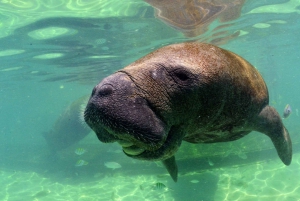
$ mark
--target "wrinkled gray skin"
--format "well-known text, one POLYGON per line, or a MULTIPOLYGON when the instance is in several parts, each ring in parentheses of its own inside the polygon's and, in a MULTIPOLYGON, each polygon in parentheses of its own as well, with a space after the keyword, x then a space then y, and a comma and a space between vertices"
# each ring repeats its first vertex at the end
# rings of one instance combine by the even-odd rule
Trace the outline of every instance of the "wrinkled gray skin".
POLYGON ((242 58, 235 54, 212 45, 197 43, 183 43, 166 46, 151 53, 102 80, 94 89, 86 108, 84 116, 86 122, 96 133, 100 141, 107 143, 118 142, 123 148, 124 153, 133 158, 148 160, 161 160, 167 169, 174 181, 176 181, 178 172, 174 155, 180 146, 182 140, 193 143, 208 143, 232 141, 240 138, 255 130, 263 133, 270 137, 281 160, 287 165, 291 164, 292 152, 291 141, 287 130, 283 125, 280 117, 276 110, 268 105, 268 92, 265 83, 257 70, 242 58))

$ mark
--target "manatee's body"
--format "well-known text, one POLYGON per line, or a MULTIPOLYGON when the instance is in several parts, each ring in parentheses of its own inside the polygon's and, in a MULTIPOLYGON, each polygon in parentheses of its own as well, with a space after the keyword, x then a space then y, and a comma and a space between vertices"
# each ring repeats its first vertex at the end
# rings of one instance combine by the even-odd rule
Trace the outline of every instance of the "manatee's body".
POLYGON ((87 135, 88 135, 91 130, 85 123, 81 118, 82 114, 82 109, 86 104, 88 100, 88 96, 84 96, 75 101, 60 115, 51 131, 44 133, 44 136, 49 147, 53 152, 58 151, 68 147, 72 145, 82 139, 87 135))
POLYGON ((197 43, 183 43, 166 46, 153 52, 106 78, 101 81, 94 89, 85 111, 85 121, 96 133, 101 142, 119 142, 122 146, 125 153, 130 157, 148 160, 162 160, 173 179, 177 181, 177 168, 174 155, 180 146, 182 140, 193 143, 208 143, 232 141, 240 138, 254 130, 261 132, 270 137, 282 161, 287 165, 291 163, 292 151, 290 137, 275 109, 268 105, 268 92, 264 81, 258 71, 240 56, 212 45, 197 43))

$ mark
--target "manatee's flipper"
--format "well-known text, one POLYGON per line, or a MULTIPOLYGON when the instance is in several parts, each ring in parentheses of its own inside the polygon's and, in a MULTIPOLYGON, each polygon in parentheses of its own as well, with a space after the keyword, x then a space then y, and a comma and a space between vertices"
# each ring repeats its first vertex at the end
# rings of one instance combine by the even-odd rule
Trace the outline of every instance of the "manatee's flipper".
POLYGON ((270 137, 277 151, 278 155, 282 161, 285 165, 289 165, 291 163, 292 157, 292 145, 291 140, 289 134, 287 130, 284 126, 280 117, 280 116, 277 111, 273 108, 269 106, 267 106, 259 113, 258 118, 255 123, 254 130, 261 132, 265 134, 270 137))
POLYGON ((163 164, 166 168, 170 175, 174 181, 175 182, 177 182, 178 172, 178 168, 175 160, 175 156, 172 156, 172 157, 162 161, 163 164))

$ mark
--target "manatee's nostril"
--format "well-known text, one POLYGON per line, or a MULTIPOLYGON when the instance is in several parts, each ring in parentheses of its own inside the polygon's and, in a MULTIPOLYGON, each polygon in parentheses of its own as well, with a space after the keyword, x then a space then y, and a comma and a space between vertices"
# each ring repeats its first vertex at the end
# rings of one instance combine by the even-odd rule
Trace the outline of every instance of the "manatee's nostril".
POLYGON ((105 85, 101 86, 98 92, 98 95, 101 96, 106 96, 112 94, 113 90, 113 87, 109 85, 105 85))

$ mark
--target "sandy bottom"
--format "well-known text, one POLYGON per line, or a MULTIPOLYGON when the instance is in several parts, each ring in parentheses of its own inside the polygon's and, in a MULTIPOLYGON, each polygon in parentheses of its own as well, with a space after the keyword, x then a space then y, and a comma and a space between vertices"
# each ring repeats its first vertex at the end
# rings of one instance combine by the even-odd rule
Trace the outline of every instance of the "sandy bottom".
POLYGON ((179 175, 179 180, 176 184, 166 175, 142 175, 134 176, 122 175, 122 169, 117 170, 112 170, 111 174, 104 175, 102 172, 94 175, 92 180, 77 180, 73 182, 71 178, 62 182, 57 182, 50 178, 46 178, 39 174, 32 172, 26 172, 16 171, 12 172, 5 170, 0 172, 0 200, 7 201, 12 201, 29 200, 36 201, 40 200, 45 201, 56 201, 60 200, 69 201, 73 200, 84 201, 140 201, 154 201, 158 200, 163 201, 180 201, 186 199, 198 201, 203 200, 208 201, 212 200, 219 201, 293 201, 300 200, 300 154, 295 154, 291 165, 287 167, 283 165, 280 160, 269 161, 241 166, 234 166, 223 168, 218 168, 200 172, 192 172, 179 175), (215 178, 214 184, 210 183, 211 178, 215 178), (157 188, 158 182, 165 185, 157 188), (206 177, 210 175, 214 177, 206 177), (212 189, 211 191, 206 189, 212 189))
POLYGON ((291 165, 287 167, 278 160, 265 163, 259 163, 238 167, 222 168, 218 170, 219 178, 217 191, 214 197, 216 201, 220 200, 225 201, 299 201, 300 199, 300 154, 295 154, 291 165))
MULTIPOLYGON (((46 201, 59 201, 57 200, 68 201, 74 200, 83 201, 135 201, 139 200, 152 201, 161 200, 170 201, 175 199, 169 194, 172 190, 167 187, 156 187, 157 178, 148 176, 124 177, 120 175, 111 176, 107 176, 96 181, 90 182, 85 182, 74 185, 68 184, 56 183, 35 173, 18 172, 10 173, 2 171, 0 176, 1 178, 1 183, 0 200, 5 201, 18 201, 23 200, 30 201, 28 200, 39 201, 37 200, 46 201)), ((161 182, 166 185, 167 181, 162 179, 161 182)), ((98 178, 98 175, 94 176, 98 178)), ((103 175, 100 174, 99 177, 103 175)))

